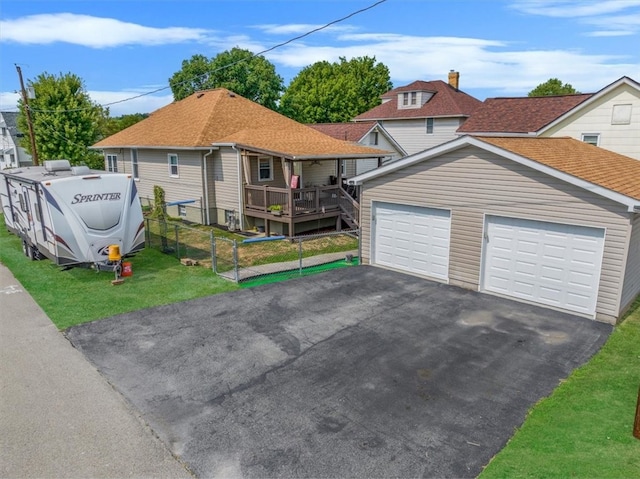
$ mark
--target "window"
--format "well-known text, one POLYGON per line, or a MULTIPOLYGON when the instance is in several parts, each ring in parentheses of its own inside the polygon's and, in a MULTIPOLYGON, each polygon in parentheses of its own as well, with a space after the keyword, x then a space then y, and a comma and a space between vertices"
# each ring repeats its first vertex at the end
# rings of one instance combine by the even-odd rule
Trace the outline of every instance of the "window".
POLYGON ((7 135, 7 131, 6 127, 2 127, 2 136, 6 136, 7 135))
POLYGON ((582 134, 582 141, 589 144, 596 146, 598 146, 599 142, 599 134, 582 134))
POLYGON ((369 145, 378 145, 378 132, 376 131, 374 131, 370 133, 369 145))
POLYGON ((619 104, 613 106, 611 125, 629 125, 631 122, 632 104, 619 104))
POLYGON ((411 105, 416 105, 417 103, 417 92, 411 92, 411 105))
POLYGON ((260 157, 258 160, 258 181, 273 181, 273 169, 272 158, 264 157, 260 157))
POLYGON ((117 166, 117 155, 109 154, 107 156, 106 154, 107 164, 107 171, 112 172, 116 172, 118 171, 117 166))
POLYGON ((181 204, 179 205, 178 206, 178 215, 181 217, 185 217, 187 216, 186 207, 185 205, 181 204))
POLYGON ((134 179, 139 179, 138 164, 138 153, 137 149, 131 149, 131 164, 132 174, 134 179))
POLYGON ((433 134, 434 130, 434 118, 427 118, 426 121, 426 133, 429 134, 433 134))
POLYGON ((410 93, 406 92, 404 93, 403 94, 403 106, 408 106, 409 102, 409 94, 410 93))
POLYGON ((168 158, 169 172, 170 176, 174 177, 178 177, 179 176, 178 167, 178 155, 176 154, 168 154, 168 158))

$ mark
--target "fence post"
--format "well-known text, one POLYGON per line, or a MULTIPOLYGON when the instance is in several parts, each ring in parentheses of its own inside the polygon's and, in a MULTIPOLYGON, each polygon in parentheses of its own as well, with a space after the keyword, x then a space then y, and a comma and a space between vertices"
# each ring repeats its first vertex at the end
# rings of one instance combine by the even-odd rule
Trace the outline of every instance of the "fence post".
POLYGON ((181 259, 179 243, 179 228, 177 224, 175 225, 174 226, 175 242, 176 250, 176 254, 178 259, 181 259))
POLYGON ((640 439, 640 387, 638 393, 638 398, 637 402, 635 420, 633 430, 633 435, 635 438, 640 439))
POLYGON ((150 224, 150 222, 149 218, 144 219, 145 223, 145 242, 146 246, 150 248, 151 246, 150 224))
POLYGON ((299 264, 299 274, 302 275, 303 271, 303 246, 302 248, 303 241, 301 237, 299 237, 298 240, 298 244, 299 264))
POLYGON ((237 240, 235 238, 233 241, 233 254, 234 274, 234 278, 236 283, 239 283, 238 256, 237 240))
POLYGON ((216 244, 215 237, 212 230, 211 232, 210 230, 210 237, 211 253, 212 265, 212 269, 214 273, 217 273, 216 250, 216 244))

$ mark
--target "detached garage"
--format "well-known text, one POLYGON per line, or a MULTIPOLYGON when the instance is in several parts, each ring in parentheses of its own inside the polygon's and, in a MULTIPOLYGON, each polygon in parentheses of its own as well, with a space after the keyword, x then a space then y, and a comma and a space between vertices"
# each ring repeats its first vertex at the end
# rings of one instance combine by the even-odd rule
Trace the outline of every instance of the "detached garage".
POLYGON ((466 136, 354 178, 350 181, 361 186, 362 257, 365 262, 476 290, 542 305, 611 323, 616 322, 640 292, 640 162, 570 138, 483 138, 466 136))

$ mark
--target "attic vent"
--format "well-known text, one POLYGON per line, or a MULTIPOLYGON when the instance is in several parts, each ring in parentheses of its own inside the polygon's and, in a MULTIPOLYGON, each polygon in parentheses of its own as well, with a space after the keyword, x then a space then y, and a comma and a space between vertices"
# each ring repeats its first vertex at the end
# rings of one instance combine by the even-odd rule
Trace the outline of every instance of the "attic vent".
POLYGON ((49 160, 45 162, 45 167, 46 171, 50 172, 70 170, 71 168, 69 160, 49 160))
POLYGON ((91 172, 89 167, 84 165, 80 166, 74 166, 71 168, 72 174, 77 176, 90 174, 91 172))

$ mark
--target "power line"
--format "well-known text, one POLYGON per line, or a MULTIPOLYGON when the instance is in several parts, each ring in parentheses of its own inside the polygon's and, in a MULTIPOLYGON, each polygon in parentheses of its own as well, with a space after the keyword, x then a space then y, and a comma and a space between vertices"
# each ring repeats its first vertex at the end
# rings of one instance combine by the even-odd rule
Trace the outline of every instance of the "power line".
MULTIPOLYGON (((283 42, 256 53, 248 57, 218 68, 210 72, 205 73, 179 83, 175 85, 181 85, 197 79, 202 78, 210 74, 227 68, 282 47, 320 31, 342 22, 357 15, 372 9, 389 0, 379 0, 368 6, 353 12, 345 16, 316 28, 283 42)), ((106 107, 134 100, 139 98, 157 93, 165 90, 171 88, 171 84, 166 86, 147 92, 123 99, 99 105, 102 107, 106 107)), ((83 108, 64 110, 43 110, 32 108, 32 112, 47 112, 51 113, 64 112, 74 112, 88 110, 92 107, 85 107, 83 108)))

